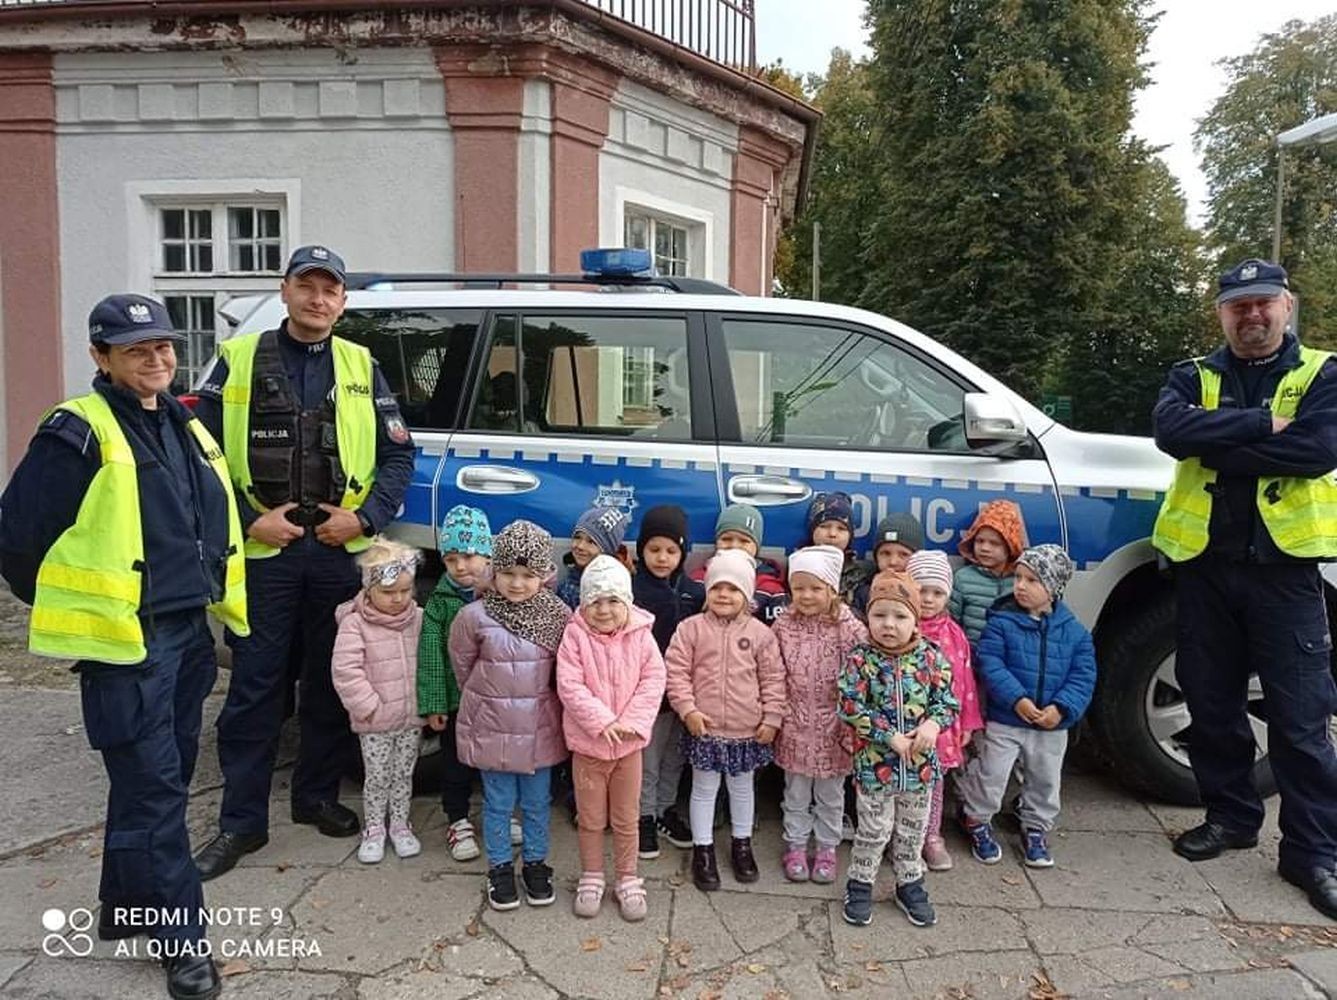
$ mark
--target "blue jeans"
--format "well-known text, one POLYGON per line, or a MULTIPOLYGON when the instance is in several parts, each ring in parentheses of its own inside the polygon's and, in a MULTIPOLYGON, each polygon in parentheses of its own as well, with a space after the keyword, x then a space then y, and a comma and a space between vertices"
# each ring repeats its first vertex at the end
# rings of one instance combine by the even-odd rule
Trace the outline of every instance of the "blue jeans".
POLYGON ((544 767, 531 774, 480 770, 484 793, 483 812, 483 839, 489 867, 511 864, 510 820, 518 804, 520 810, 524 840, 521 857, 525 863, 545 860, 549 847, 549 828, 551 767, 544 767))

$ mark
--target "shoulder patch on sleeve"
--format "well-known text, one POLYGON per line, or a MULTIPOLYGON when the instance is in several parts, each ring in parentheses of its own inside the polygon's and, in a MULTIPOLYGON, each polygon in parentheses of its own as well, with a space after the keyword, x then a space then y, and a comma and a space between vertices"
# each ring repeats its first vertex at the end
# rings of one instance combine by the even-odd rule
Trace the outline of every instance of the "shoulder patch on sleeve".
POLYGON ((38 429, 38 434, 54 437, 83 454, 97 456, 99 452, 97 441, 88 423, 80 417, 65 410, 55 410, 38 429))

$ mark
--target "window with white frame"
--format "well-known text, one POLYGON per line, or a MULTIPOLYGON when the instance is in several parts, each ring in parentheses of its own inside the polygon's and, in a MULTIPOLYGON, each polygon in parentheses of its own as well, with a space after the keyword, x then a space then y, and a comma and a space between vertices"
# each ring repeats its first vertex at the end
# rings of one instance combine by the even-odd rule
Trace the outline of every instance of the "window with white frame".
POLYGON ((233 297, 272 291, 282 270, 286 249, 284 207, 281 202, 211 202, 192 199, 187 203, 153 202, 156 232, 153 291, 165 302, 177 330, 187 336, 187 341, 178 351, 178 368, 172 391, 183 392, 193 384, 213 356, 218 336, 228 328, 217 310, 233 297))
POLYGON ((694 263, 691 259, 689 224, 679 221, 658 216, 629 206, 625 211, 624 232, 624 245, 629 248, 651 249, 656 269, 659 274, 667 276, 689 276, 692 272, 694 263))

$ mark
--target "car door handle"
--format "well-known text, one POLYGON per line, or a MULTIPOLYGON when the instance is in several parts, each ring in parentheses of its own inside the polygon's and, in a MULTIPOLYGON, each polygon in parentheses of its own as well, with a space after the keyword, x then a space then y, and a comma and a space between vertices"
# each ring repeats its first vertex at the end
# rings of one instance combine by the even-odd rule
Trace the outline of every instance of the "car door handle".
POLYGON ((456 486, 460 489, 470 492, 494 494, 499 493, 525 493, 538 488, 539 480, 537 476, 525 471, 503 466, 471 465, 460 469, 456 478, 456 486))
POLYGON ((736 502, 746 502, 758 505, 774 505, 798 502, 808 499, 812 494, 811 488, 805 482, 778 476, 759 475, 761 476, 739 476, 731 478, 728 485, 728 495, 730 500, 736 502))

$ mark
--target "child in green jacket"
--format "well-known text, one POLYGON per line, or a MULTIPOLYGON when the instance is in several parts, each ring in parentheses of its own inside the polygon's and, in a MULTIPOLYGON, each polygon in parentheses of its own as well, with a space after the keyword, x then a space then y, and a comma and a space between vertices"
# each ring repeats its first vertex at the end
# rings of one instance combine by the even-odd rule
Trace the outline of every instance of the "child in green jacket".
POLYGON ((457 861, 473 860, 480 853, 473 828, 468 818, 470 792, 474 776, 473 770, 458 760, 455 731, 460 695, 447 644, 452 622, 463 607, 478 597, 490 578, 492 538, 487 517, 480 509, 459 505, 447 511, 439 532, 439 548, 445 569, 425 608, 418 654, 417 693, 419 714, 426 717, 431 728, 441 733, 442 771, 442 803, 449 822, 447 837, 452 858, 457 861))

